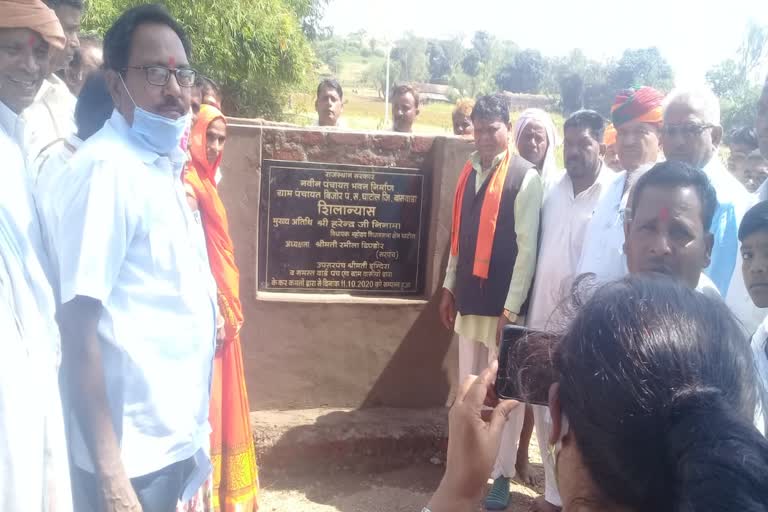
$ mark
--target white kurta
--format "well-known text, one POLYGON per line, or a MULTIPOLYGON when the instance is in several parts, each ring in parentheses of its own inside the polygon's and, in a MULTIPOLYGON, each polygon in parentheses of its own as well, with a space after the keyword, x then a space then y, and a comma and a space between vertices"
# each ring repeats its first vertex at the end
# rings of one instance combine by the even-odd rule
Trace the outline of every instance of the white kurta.
POLYGON ((0 365, 0 511, 72 511, 67 451, 58 382, 58 367, 60 360, 60 339, 54 317, 55 307, 52 292, 39 258, 42 246, 38 222, 28 187, 22 153, 12 137, 16 119, 4 105, 0 104, 0 152, 3 156, 4 183, 0 190, 0 341, 3 351, 0 365))
POLYGON ((595 208, 594 214, 587 227, 580 261, 577 267, 577 275, 588 273, 594 274, 598 283, 603 283, 619 279, 628 273, 626 258, 623 251, 624 239, 624 212, 627 206, 628 194, 624 192, 627 178, 626 172, 621 172, 613 175, 613 179, 606 187, 605 192, 595 208))
POLYGON ((578 270, 587 229, 596 207, 616 178, 612 171, 604 166, 596 181, 591 187, 575 196, 571 179, 566 173, 554 184, 544 201, 542 211, 540 246, 528 319, 528 326, 538 330, 547 330, 550 326, 555 330, 561 330, 557 312, 563 298, 567 296, 578 270))
MULTIPOLYGON (((543 203, 539 254, 528 319, 528 326, 537 330, 562 331, 565 326, 559 311, 560 306, 569 293, 572 284, 577 274, 587 228, 596 206, 616 179, 613 171, 604 166, 595 182, 591 187, 575 196, 571 179, 566 173, 552 185, 543 203)), ((553 461, 547 448, 551 430, 551 420, 548 408, 534 405, 535 426, 545 471, 545 500, 556 506, 563 505, 557 487, 553 461)))
POLYGON ((77 99, 73 96, 64 82, 55 75, 51 75, 43 83, 34 103, 24 110, 20 117, 23 124, 23 133, 20 140, 28 170, 33 171, 33 164, 38 155, 50 145, 60 139, 65 139, 76 132, 74 115, 77 99))

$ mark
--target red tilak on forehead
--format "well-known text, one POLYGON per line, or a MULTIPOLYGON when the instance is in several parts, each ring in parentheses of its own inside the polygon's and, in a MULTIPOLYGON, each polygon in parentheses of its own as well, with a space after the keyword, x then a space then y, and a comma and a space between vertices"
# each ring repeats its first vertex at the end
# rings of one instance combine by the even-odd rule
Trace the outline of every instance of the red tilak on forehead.
POLYGON ((30 34, 28 41, 28 43, 30 47, 34 47, 37 41, 36 35, 30 34))
POLYGON ((176 63, 175 58, 171 56, 168 60, 168 64, 169 68, 173 68, 174 67, 176 63))
POLYGON ((667 221, 670 217, 670 213, 668 208, 661 208, 659 214, 659 219, 663 221, 667 221))

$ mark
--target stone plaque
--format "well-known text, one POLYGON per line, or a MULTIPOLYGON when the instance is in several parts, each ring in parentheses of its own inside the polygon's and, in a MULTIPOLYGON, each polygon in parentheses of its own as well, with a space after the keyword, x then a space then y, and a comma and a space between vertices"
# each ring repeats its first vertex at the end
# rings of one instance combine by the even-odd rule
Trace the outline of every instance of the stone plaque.
POLYGON ((421 295, 424 291, 424 256, 427 238, 429 190, 425 173, 419 169, 359 166, 264 160, 262 168, 259 245, 259 289, 263 291, 313 293, 341 293, 384 297, 421 295))

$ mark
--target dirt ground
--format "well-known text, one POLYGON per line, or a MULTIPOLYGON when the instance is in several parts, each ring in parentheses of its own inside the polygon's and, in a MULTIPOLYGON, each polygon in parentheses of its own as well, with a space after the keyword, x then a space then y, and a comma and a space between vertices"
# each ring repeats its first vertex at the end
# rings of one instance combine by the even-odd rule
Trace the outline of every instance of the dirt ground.
MULTIPOLYGON (((262 489, 259 504, 260 512, 417 512, 425 506, 442 477, 445 466, 424 461, 406 468, 372 474, 358 468, 308 468, 300 472, 292 470, 270 471, 266 468, 262 469, 262 489)), ((530 446, 530 456, 533 474, 537 477, 539 485, 527 487, 515 481, 512 487, 512 498, 508 511, 521 512, 529 510, 533 499, 543 492, 543 473, 535 437, 530 446)), ((484 510, 479 503, 477 511, 484 510)))

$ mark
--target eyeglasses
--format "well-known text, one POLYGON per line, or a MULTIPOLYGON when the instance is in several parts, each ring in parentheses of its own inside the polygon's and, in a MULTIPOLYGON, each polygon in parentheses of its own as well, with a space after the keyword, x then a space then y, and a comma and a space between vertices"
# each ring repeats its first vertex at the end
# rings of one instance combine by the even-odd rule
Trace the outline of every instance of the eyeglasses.
POLYGON ((709 124, 701 124, 689 123, 691 124, 673 125, 665 125, 663 128, 663 134, 669 137, 673 137, 677 135, 682 135, 683 137, 690 138, 696 137, 700 135, 706 130, 714 128, 716 126, 709 124))
POLYGON ((124 69, 131 69, 144 70, 146 75, 147 82, 156 86, 164 86, 169 82, 171 74, 175 76, 180 87, 193 87, 196 81, 197 73, 194 69, 188 68, 176 68, 172 69, 161 66, 128 66, 124 69))

